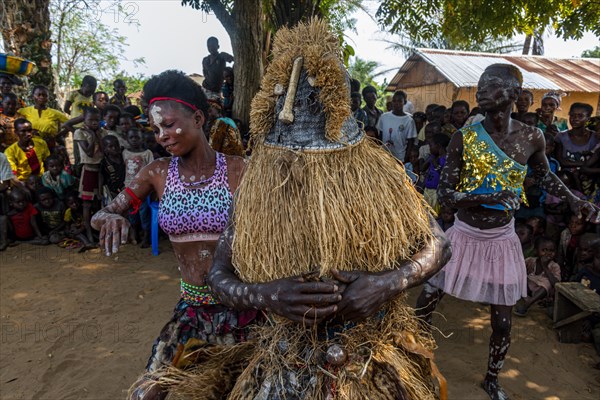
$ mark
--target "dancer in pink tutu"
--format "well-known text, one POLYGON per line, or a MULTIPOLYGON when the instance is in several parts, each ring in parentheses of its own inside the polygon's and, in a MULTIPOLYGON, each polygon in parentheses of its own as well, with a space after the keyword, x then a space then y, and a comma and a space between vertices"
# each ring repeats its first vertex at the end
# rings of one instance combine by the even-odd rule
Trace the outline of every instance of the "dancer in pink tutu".
POLYGON ((463 128, 453 135, 447 150, 447 157, 438 188, 438 198, 442 205, 458 209, 454 226, 445 232, 452 245, 452 257, 449 263, 426 284, 417 302, 418 313, 427 322, 431 323, 431 315, 444 293, 466 300, 489 303, 491 307, 491 334, 488 368, 482 386, 492 400, 507 400, 508 396, 498 383, 498 377, 510 344, 511 320, 512 308, 519 299, 527 295, 526 268, 519 241, 514 228, 514 213, 524 199, 523 182, 529 165, 533 170, 538 184, 549 193, 564 199, 575 213, 584 215, 588 221, 600 223, 598 209, 574 196, 550 170, 545 153, 545 141, 541 131, 510 118, 511 110, 521 91, 522 75, 517 67, 506 64, 493 64, 485 70, 478 83, 477 98, 480 108, 486 111, 485 121, 463 128))

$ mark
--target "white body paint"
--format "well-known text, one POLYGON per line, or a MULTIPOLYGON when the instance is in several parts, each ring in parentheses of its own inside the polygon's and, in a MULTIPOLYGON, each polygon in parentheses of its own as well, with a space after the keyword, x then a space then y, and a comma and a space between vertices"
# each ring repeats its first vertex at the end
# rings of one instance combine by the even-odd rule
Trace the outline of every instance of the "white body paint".
POLYGON ((159 138, 161 138, 164 136, 164 132, 163 128, 160 124, 162 123, 163 119, 162 115, 160 113, 161 109, 158 105, 154 105, 151 110, 151 114, 153 118, 154 125, 159 128, 159 138))

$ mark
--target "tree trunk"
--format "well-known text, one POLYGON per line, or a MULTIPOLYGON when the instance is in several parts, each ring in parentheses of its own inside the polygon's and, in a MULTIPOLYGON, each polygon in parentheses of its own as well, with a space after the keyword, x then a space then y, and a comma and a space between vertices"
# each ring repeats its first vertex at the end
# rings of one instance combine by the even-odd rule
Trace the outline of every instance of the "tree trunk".
POLYGON ((52 71, 51 52, 51 41, 49 4, 50 0, 32 0, 28 1, 18 0, 1 0, 0 5, 0 24, 5 51, 34 62, 37 67, 35 71, 29 78, 30 84, 41 84, 47 86, 53 98, 55 83, 52 71))
POLYGON ((528 55, 531 47, 532 35, 530 34, 526 36, 523 48, 522 54, 524 55, 528 55))
POLYGON ((533 42, 532 55, 544 55, 544 51, 543 36, 544 30, 542 29, 540 30, 536 30, 534 36, 533 42))
POLYGON ((235 28, 230 34, 235 61, 234 66, 234 92, 233 115, 241 120, 245 129, 249 129, 249 118, 251 101, 259 89, 264 67, 263 62, 264 32, 263 34, 264 17, 260 0, 236 1, 232 16, 234 20, 235 28))

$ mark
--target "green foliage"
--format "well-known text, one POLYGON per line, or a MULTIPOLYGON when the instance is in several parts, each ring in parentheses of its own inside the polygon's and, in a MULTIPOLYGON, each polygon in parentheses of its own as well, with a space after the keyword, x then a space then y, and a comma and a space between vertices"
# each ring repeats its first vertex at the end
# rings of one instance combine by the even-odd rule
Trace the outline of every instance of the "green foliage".
MULTIPOLYGON (((121 61, 126 60, 123 55, 127 46, 126 37, 119 34, 117 29, 112 29, 102 23, 95 10, 91 10, 85 1, 75 0, 51 0, 50 5, 50 12, 54 44, 52 49, 55 72, 57 76, 58 85, 63 91, 71 88, 78 87, 83 76, 88 74, 96 77, 99 81, 112 78, 118 73, 121 61)), ((144 58, 134 59, 134 65, 144 64, 144 58)))
MULTIPOLYGON (((378 99, 376 103, 377 107, 385 111, 386 110, 385 89, 388 85, 385 78, 381 84, 380 84, 375 80, 387 71, 377 72, 376 71, 380 66, 379 62, 365 60, 355 56, 351 61, 348 67, 348 71, 351 77, 358 80, 361 85, 361 90, 366 86, 371 85, 377 89, 378 99)), ((364 107, 364 100, 363 105, 364 107)))
MULTIPOLYGON (((282 26, 292 26, 301 21, 306 21, 314 16, 326 19, 336 34, 343 40, 345 30, 354 30, 356 23, 356 19, 350 16, 358 9, 363 9, 362 0, 262 0, 263 9, 267 17, 265 21, 265 29, 273 34, 282 26)), ((231 14, 235 7, 235 0, 181 0, 181 6, 189 6, 197 10, 217 13, 217 7, 231 14)), ((346 58, 354 54, 352 49, 344 43, 342 44, 346 58)))
POLYGON ((536 30, 552 27, 559 37, 566 39, 578 39, 587 31, 591 31, 600 37, 600 2, 595 0, 414 0, 409 2, 400 0, 383 0, 376 13, 376 18, 381 25, 388 28, 392 33, 397 33, 407 37, 416 42, 428 42, 441 37, 445 38, 456 46, 472 45, 472 43, 483 43, 487 40, 505 40, 518 34, 534 34, 536 30))
POLYGON ((600 46, 596 46, 595 48, 586 50, 582 52, 581 57, 584 58, 600 58, 600 46))

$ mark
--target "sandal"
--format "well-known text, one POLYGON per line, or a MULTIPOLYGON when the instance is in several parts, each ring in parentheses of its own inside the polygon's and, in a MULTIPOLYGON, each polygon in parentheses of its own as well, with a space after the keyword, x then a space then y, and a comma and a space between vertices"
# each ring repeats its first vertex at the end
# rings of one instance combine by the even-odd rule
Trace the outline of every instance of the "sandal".
POLYGON ((521 300, 520 299, 514 307, 512 311, 513 314, 520 317, 524 317, 526 316, 528 312, 528 308, 526 306, 524 301, 521 300))

